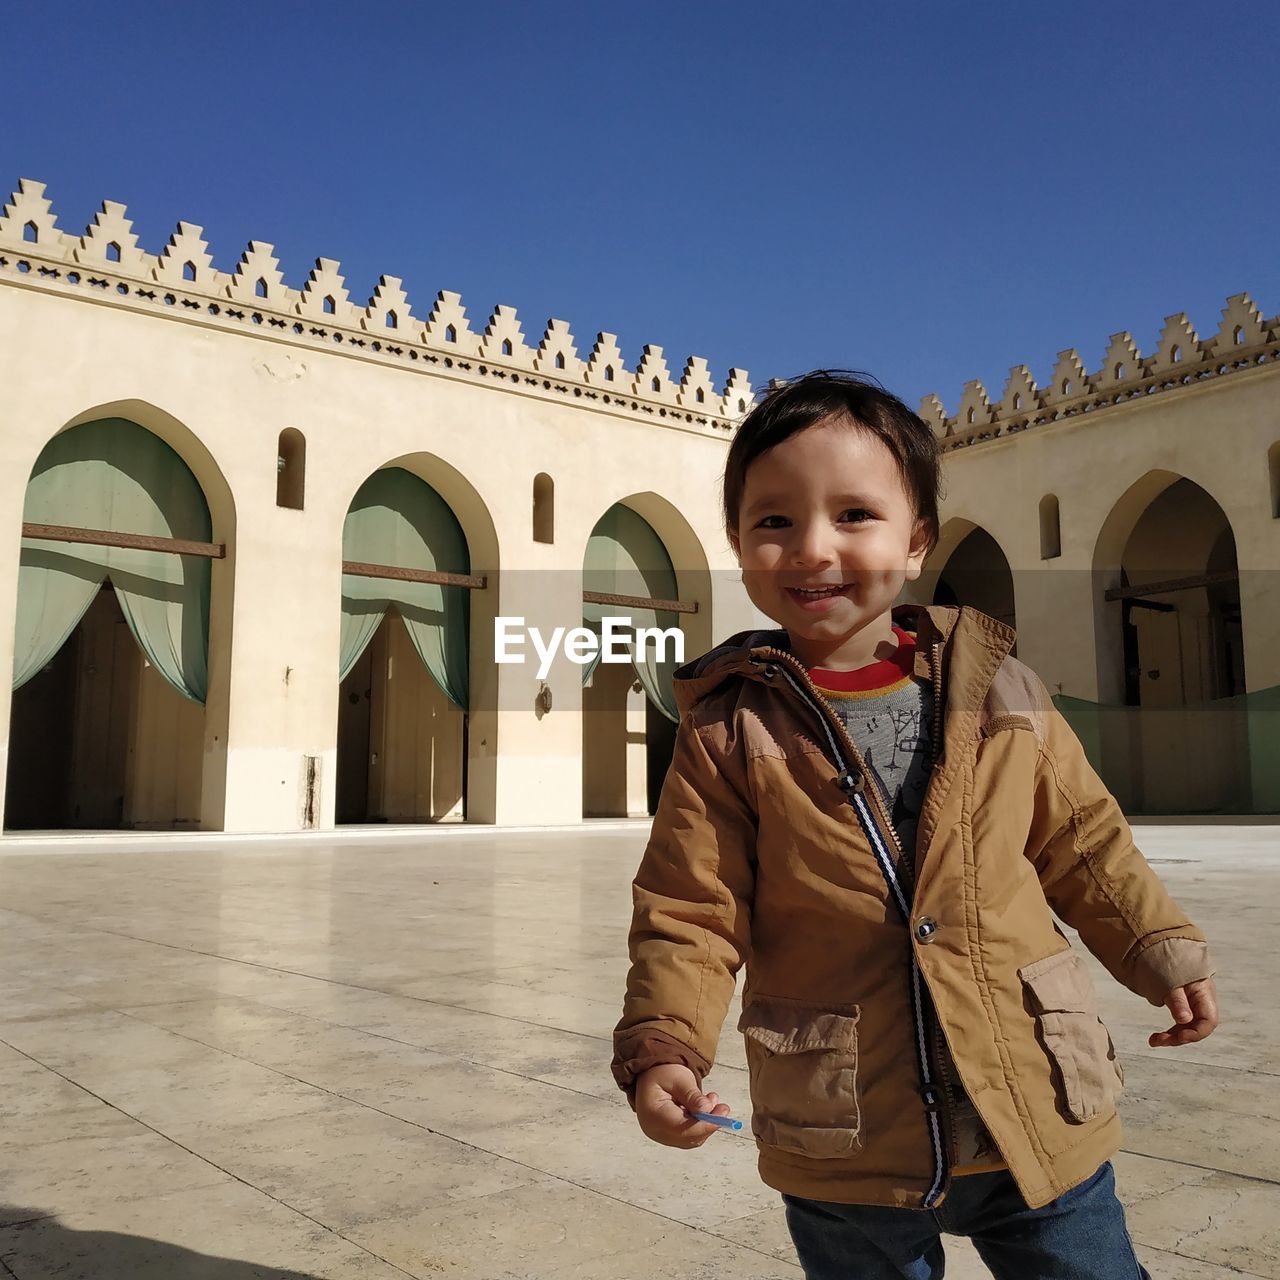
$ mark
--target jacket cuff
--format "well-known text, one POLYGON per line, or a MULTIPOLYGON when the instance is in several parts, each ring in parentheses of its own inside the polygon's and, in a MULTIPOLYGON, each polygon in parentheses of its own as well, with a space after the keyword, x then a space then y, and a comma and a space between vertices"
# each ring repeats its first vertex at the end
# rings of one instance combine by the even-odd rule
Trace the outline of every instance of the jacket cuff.
POLYGON ((684 1043, 661 1031, 649 1030, 616 1037, 611 1071, 619 1087, 625 1091, 631 1110, 635 1110, 635 1086, 637 1077, 651 1067, 667 1064, 679 1064, 688 1067, 694 1074, 700 1087, 712 1064, 684 1043))
POLYGON ((1154 1006, 1163 1006, 1170 992, 1189 983, 1213 976, 1216 971, 1207 943, 1194 938, 1164 938, 1149 946, 1136 957, 1133 971, 1134 989, 1154 1006))

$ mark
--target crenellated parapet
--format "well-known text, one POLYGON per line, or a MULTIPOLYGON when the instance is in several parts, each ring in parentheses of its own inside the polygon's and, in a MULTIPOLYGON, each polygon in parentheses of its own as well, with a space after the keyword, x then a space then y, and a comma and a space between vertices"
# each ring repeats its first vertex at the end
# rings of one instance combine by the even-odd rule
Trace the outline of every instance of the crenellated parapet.
POLYGON ((755 401, 747 372, 734 368, 718 392, 702 357, 689 357, 677 382, 659 345, 646 345, 634 370, 628 370, 614 334, 599 333, 585 360, 566 321, 551 318, 537 343, 527 338, 514 308, 499 304, 477 331, 456 293, 438 292, 425 317, 417 315, 400 277, 381 275, 366 305, 353 302, 337 261, 318 257, 301 289, 288 286, 272 244, 251 240, 231 273, 217 270, 200 226, 181 221, 158 255, 141 248, 123 204, 105 201, 81 237, 59 230, 44 184, 23 179, 0 213, 0 282, 184 320, 444 376, 478 381, 530 395, 588 402, 591 406, 727 436, 755 401))
POLYGON ((1025 363, 1011 368, 1002 396, 993 402, 980 380, 966 382, 956 414, 949 415, 938 396, 931 394, 922 400, 919 412, 938 437, 944 450, 952 450, 1017 434, 1025 430, 1202 385, 1228 375, 1280 363, 1280 315, 1267 320, 1246 292, 1229 297, 1214 336, 1202 340, 1184 312, 1167 317, 1155 350, 1143 357, 1129 331, 1111 335, 1100 367, 1090 373, 1075 347, 1059 353, 1051 378, 1044 386, 1037 385, 1025 363))

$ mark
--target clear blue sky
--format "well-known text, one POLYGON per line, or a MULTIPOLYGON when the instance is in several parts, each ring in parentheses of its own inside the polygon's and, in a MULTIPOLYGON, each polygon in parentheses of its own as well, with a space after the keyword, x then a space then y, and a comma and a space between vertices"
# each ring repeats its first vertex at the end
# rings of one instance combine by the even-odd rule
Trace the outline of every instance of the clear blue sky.
POLYGON ((0 56, 8 107, 0 148, 0 183, 6 195, 21 176, 46 181, 63 229, 80 234, 104 198, 127 203, 144 247, 158 252, 180 218, 204 225, 217 266, 231 270, 249 238, 275 244, 288 283, 300 287, 317 255, 340 259, 354 301, 365 302, 381 272, 403 277, 416 315, 424 318, 438 289, 458 290, 477 328, 497 302, 516 306, 532 343, 550 315, 569 320, 584 356, 599 329, 617 332, 631 369, 646 342, 662 345, 675 376, 690 352, 706 356, 719 385, 732 364, 748 367, 756 383, 824 364, 866 369, 911 402, 934 390, 954 413, 964 380, 979 376, 998 395, 1011 365, 1025 362, 1043 385, 1060 349, 1075 345, 1093 370, 1112 332, 1127 328, 1149 353, 1166 315, 1185 310, 1201 334, 1214 332, 1227 295, 1248 290, 1267 316, 1280 312, 1276 109, 1280 11, 1275 5, 944 3, 451 4, 219 2, 205 6, 66 0, 55 7, 10 6, 0 56))

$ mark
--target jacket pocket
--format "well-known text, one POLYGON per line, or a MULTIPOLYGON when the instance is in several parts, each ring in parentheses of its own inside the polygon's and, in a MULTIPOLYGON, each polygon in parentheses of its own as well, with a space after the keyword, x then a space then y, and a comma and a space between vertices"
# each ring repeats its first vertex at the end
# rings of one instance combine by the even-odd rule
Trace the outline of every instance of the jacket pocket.
POLYGON ((744 1033, 753 1113, 752 1129, 761 1144, 813 1158, 838 1158, 848 1156, 862 1148, 857 1078, 858 1056, 857 1026, 860 1015, 859 1005, 816 1005, 780 997, 754 997, 745 1005, 737 1028, 744 1033))
POLYGON ((1123 1069, 1117 1057, 1112 1040, 1098 1014, 1096 994, 1080 955, 1067 949, 1019 969, 1046 1050, 1056 1066, 1066 1112, 1073 1119, 1082 1123, 1113 1109, 1123 1081, 1123 1069))

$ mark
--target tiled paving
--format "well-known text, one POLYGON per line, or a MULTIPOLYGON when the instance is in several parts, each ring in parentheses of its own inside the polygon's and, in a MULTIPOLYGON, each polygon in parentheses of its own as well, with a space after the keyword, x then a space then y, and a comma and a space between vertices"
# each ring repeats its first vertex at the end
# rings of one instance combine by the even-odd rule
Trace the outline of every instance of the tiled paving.
MULTIPOLYGON (((727 1133, 689 1154, 646 1141, 607 1071, 624 974, 630 880, 648 828, 641 824, 530 833, 463 830, 253 844, 149 837, 122 844, 87 840, 30 854, 11 842, 0 863, 0 1272, 21 1280, 382 1280, 405 1276, 472 1280, 800 1280, 775 1194, 758 1181, 752 1141, 727 1133)), ((1127 1066, 1125 1151, 1116 1162, 1133 1234, 1156 1280, 1280 1277, 1280 1027, 1275 1016, 1280 903, 1280 826, 1139 826, 1139 843, 1217 946, 1225 1025, 1202 1047, 1152 1051, 1145 1036, 1164 1023, 1150 1006, 1101 977, 1106 1016, 1127 1066)), ((729 1027, 712 1083, 741 1114, 747 1103, 741 1040, 729 1027)), ((986 1275, 962 1241, 948 1248, 955 1280, 986 1275)))

